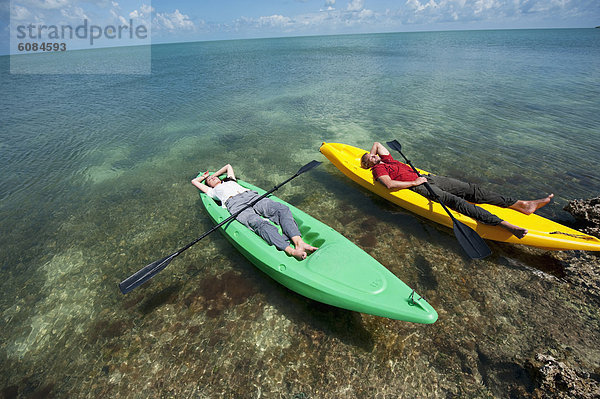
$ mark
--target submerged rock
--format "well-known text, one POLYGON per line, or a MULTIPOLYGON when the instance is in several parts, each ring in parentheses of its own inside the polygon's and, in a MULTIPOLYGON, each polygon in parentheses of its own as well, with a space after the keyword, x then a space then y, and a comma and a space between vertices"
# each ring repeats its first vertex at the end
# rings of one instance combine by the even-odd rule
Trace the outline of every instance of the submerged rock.
POLYGON ((564 209, 573 215, 577 220, 580 225, 580 230, 588 234, 600 237, 600 196, 586 200, 572 200, 564 209))
POLYGON ((600 257, 595 254, 597 253, 583 252, 584 251, 574 254, 564 261, 565 272, 567 281, 582 289, 586 293, 598 304, 600 304, 600 257))
POLYGON ((537 354, 534 361, 531 363, 533 374, 540 386, 534 390, 531 397, 537 399, 564 398, 591 399, 600 397, 600 386, 597 380, 598 376, 579 369, 573 368, 549 355, 537 354))
MULTIPOLYGON (((600 303, 600 257, 598 257, 598 252, 576 251, 570 253, 564 263, 567 280, 573 284, 582 288, 587 293, 591 295, 593 299, 600 303)), ((578 221, 579 226, 576 226, 582 231, 588 234, 600 237, 600 196, 586 200, 572 200, 564 209, 571 213, 578 221)))

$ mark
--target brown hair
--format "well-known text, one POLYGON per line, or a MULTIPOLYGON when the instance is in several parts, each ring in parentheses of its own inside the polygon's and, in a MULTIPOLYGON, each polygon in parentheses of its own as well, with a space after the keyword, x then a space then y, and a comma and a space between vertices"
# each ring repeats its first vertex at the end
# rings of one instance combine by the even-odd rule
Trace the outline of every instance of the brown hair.
POLYGON ((365 169, 369 169, 369 166, 367 166, 366 162, 368 158, 367 157, 371 154, 369 153, 365 153, 361 158, 360 164, 361 162, 361 167, 365 169))

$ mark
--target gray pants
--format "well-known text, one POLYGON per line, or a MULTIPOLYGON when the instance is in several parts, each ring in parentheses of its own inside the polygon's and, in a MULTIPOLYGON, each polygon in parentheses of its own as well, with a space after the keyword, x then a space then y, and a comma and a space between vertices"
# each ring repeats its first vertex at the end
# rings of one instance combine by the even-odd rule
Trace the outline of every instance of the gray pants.
MULTIPOLYGON (((251 207, 248 207, 239 214, 236 219, 249 228, 265 240, 269 245, 273 245, 279 250, 283 251, 289 244, 290 237, 300 236, 300 232, 291 212, 287 206, 267 198, 263 198, 251 207), (277 227, 262 217, 264 217, 281 226, 285 238, 280 234, 277 227)), ((255 191, 247 191, 236 195, 228 199, 225 204, 229 212, 233 214, 239 211, 245 206, 260 196, 255 191)))
MULTIPOLYGON (((429 175, 425 176, 434 192, 440 197, 441 201, 448 207, 483 223, 491 225, 499 225, 503 220, 491 213, 483 209, 472 204, 489 204, 507 208, 517 202, 517 199, 508 197, 483 189, 475 184, 467 183, 451 178, 441 176, 429 175)), ((423 184, 410 189, 432 200, 436 199, 429 192, 423 184)))

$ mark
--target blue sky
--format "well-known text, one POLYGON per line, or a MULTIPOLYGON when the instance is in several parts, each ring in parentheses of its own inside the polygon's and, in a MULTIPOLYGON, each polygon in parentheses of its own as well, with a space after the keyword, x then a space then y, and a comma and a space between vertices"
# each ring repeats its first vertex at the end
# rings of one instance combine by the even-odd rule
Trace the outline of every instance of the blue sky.
POLYGON ((588 27, 600 26, 600 0, 377 0, 270 0, 254 1, 176 0, 166 3, 152 2, 156 16, 153 27, 153 42, 189 40, 207 40, 258 37, 408 31, 425 30, 490 29, 588 27))
POLYGON ((11 15, 14 19, 26 17, 46 22, 52 21, 51 12, 63 18, 67 16, 72 20, 83 15, 92 16, 93 9, 104 6, 115 18, 128 19, 132 15, 143 16, 151 25, 151 39, 153 43, 251 38, 354 33, 489 29, 594 27, 600 25, 600 0, 355 0, 256 0, 252 1, 234 0, 174 0, 170 1, 116 0, 0 0, 0 51, 6 55, 11 31, 9 27, 11 15))

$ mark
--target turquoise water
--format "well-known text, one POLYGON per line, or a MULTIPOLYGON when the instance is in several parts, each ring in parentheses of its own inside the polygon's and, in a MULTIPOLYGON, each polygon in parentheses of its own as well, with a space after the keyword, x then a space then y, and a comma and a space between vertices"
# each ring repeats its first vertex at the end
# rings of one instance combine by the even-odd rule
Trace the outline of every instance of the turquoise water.
POLYGON ((5 327, 0 330, 1 390, 25 396, 46 391, 60 397, 93 396, 149 397, 157 394, 198 396, 371 397, 393 393, 405 397, 501 397, 533 388, 522 365, 537 351, 549 351, 594 370, 600 366, 598 317, 590 299, 549 271, 561 256, 521 247, 490 243, 495 255, 483 261, 466 261, 452 234, 384 202, 352 184, 317 152, 321 142, 343 142, 367 149, 373 141, 399 140, 416 166, 471 181, 523 198, 537 198, 554 191, 556 201, 539 212, 558 221, 572 222, 562 208, 569 199, 592 197, 600 191, 598 128, 600 124, 600 33, 585 30, 556 30, 411 33, 187 43, 152 46, 152 75, 10 75, 8 57, 1 57, 0 202, 1 313, 5 327), (284 180, 313 158, 325 163, 282 188, 278 195, 338 230, 357 243, 409 285, 419 289, 441 316, 434 326, 420 326, 329 308, 290 293, 257 271, 220 236, 212 234, 181 256, 147 285, 124 297, 118 292, 117 283, 146 264, 169 254, 212 226, 189 180, 199 172, 232 163, 240 177, 266 188, 284 180), (582 329, 576 340, 561 332, 565 322, 582 329))

